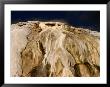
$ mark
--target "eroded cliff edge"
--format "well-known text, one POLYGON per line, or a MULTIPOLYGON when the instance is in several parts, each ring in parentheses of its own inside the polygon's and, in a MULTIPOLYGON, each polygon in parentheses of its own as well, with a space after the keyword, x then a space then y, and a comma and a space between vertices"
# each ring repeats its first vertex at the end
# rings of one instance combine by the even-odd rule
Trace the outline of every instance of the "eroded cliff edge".
POLYGON ((52 77, 73 76, 71 77, 80 76, 100 76, 100 33, 96 31, 92 31, 88 29, 85 29, 73 27, 65 23, 61 22, 51 22, 33 21, 29 21, 25 22, 20 22, 16 24, 12 24, 11 27, 11 61, 11 76, 17 76, 22 77, 20 76, 33 77, 52 77))

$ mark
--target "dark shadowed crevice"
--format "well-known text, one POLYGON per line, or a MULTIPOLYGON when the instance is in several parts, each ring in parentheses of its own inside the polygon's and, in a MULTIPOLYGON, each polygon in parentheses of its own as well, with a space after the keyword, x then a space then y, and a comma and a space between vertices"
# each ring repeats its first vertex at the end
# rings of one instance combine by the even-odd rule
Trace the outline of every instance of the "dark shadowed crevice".
POLYGON ((51 26, 55 26, 55 24, 53 23, 46 23, 45 25, 53 27, 51 26))
POLYGON ((42 65, 37 66, 33 67, 29 73, 28 74, 29 77, 46 77, 47 75, 47 73, 45 67, 43 69, 42 65))
POLYGON ((34 67, 29 73, 31 77, 33 77, 37 76, 37 67, 34 67))
POLYGON ((75 64, 74 67, 75 72, 75 76, 80 77, 81 75, 79 67, 79 64, 75 64))
POLYGON ((45 49, 44 49, 42 44, 39 40, 39 44, 40 50, 41 50, 43 55, 45 55, 45 49))
POLYGON ((90 73, 90 76, 93 76, 95 74, 91 65, 87 62, 83 63, 87 66, 90 73))
POLYGON ((100 73, 100 67, 98 65, 94 65, 94 66, 100 73))
POLYGON ((47 76, 51 75, 50 74, 50 71, 51 65, 47 63, 45 67, 46 67, 47 72, 47 76))

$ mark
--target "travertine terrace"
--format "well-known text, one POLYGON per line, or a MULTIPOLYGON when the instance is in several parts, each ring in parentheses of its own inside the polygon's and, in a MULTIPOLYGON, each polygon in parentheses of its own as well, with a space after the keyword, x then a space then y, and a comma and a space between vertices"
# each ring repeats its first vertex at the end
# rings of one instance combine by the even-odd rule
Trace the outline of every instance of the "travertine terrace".
POLYGON ((11 35, 11 59, 10 57, 11 65, 11 76, 24 77, 96 77, 100 76, 100 33, 96 31, 92 31, 88 29, 78 28, 74 27, 63 22, 55 22, 49 21, 45 22, 41 21, 28 21, 26 22, 21 22, 14 24, 11 25, 11 31, 10 29, 11 35))

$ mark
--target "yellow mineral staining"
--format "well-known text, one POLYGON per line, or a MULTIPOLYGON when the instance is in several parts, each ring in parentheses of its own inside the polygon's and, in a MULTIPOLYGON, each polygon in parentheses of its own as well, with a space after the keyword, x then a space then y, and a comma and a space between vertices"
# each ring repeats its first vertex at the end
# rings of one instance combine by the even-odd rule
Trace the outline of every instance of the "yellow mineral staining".
POLYGON ((100 40, 100 36, 99 32, 88 30, 89 29, 76 28, 64 23, 60 22, 51 22, 33 21, 29 21, 27 22, 21 22, 16 24, 12 24, 11 35, 11 46, 13 47, 11 50, 11 76, 15 76, 32 77, 95 77, 100 76, 100 43, 99 45, 100 40), (17 59, 20 62, 14 61, 12 61, 12 59, 15 60, 17 59), (12 67, 13 63, 16 67, 12 67), (19 35, 19 30, 22 33, 20 34, 19 35), (17 37, 13 37, 15 36, 16 33, 17 35, 17 37))

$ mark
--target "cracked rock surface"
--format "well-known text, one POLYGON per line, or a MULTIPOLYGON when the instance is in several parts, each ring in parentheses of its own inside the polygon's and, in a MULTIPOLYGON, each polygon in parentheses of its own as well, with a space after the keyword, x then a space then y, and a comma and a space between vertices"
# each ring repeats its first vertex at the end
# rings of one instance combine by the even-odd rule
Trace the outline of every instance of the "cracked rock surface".
POLYGON ((71 26, 66 23, 60 22, 54 22, 46 21, 48 22, 38 21, 28 21, 26 22, 21 22, 14 24, 11 25, 11 31, 10 29, 11 35, 11 57, 10 61, 11 63, 11 67, 10 72, 11 70, 11 76, 20 77, 96 77, 100 76, 100 33, 96 31, 92 31, 88 29, 78 28, 71 26))

